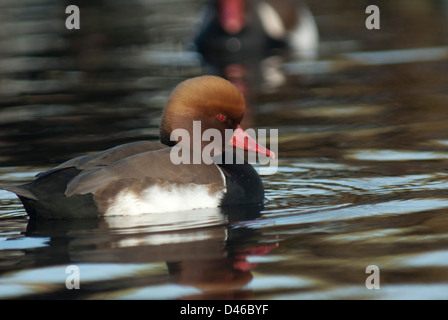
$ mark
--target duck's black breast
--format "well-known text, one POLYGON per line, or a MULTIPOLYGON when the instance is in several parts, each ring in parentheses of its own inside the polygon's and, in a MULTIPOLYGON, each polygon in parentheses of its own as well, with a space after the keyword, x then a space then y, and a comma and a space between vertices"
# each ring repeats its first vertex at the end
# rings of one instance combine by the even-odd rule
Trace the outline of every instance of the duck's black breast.
POLYGON ((239 158, 234 154, 233 157, 233 163, 225 163, 225 155, 222 156, 221 163, 217 165, 223 173, 226 179, 226 192, 221 202, 222 206, 246 205, 251 204, 264 204, 264 189, 262 181, 256 170, 248 163, 239 158))

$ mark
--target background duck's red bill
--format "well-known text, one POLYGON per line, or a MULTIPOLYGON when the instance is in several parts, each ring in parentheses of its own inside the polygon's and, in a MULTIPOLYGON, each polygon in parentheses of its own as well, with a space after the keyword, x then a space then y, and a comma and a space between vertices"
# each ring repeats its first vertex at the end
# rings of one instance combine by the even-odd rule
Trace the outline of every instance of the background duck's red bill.
POLYGON ((219 3, 219 8, 218 10, 220 23, 223 29, 228 33, 232 34, 236 34, 240 32, 244 27, 245 11, 245 2, 242 0, 221 0, 219 3))
POLYGON ((264 154, 269 157, 275 159, 275 153, 257 143, 251 136, 244 131, 239 124, 236 130, 235 128, 234 134, 229 144, 233 146, 244 150, 251 151, 264 154))

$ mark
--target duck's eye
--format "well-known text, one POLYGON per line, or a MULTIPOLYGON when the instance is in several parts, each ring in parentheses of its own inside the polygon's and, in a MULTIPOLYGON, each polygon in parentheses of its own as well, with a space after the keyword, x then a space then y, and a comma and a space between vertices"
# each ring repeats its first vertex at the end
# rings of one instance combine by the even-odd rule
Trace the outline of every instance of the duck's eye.
POLYGON ((221 113, 217 115, 217 119, 221 121, 224 121, 226 118, 227 117, 223 114, 221 113))

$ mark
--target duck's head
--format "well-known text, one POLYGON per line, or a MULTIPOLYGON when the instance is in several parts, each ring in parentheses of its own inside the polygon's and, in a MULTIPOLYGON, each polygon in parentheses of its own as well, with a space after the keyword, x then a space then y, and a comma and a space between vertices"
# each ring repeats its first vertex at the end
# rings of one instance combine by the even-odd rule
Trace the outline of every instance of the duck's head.
POLYGON ((193 149, 200 146, 201 150, 211 141, 202 141, 203 133, 208 129, 215 129, 219 131, 222 138, 219 146, 222 151, 228 145, 232 145, 238 148, 258 152, 273 157, 274 155, 271 151, 258 144, 243 130, 239 124, 243 118, 245 109, 245 100, 241 92, 229 81, 217 76, 200 76, 183 81, 177 86, 172 93, 162 115, 162 119, 160 129, 160 138, 162 143, 169 146, 173 146, 179 144, 193 149), (189 141, 173 140, 172 133, 177 129, 182 129, 189 133, 190 138, 189 141), (230 140, 225 140, 227 128, 233 130, 233 135, 230 140), (201 142, 194 141, 194 139, 201 139, 201 142))

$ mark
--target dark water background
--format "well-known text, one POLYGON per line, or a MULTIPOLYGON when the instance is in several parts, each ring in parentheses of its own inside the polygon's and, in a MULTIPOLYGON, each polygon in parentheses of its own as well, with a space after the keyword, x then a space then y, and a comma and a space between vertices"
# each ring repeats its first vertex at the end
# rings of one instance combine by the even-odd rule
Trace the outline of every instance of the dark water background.
MULTIPOLYGON (((243 208, 239 211, 200 210, 179 215, 128 217, 115 217, 98 221, 30 222, 19 200, 10 192, 0 191, 0 298, 132 299, 448 299, 448 61, 448 1, 390 1, 308 0, 320 32, 319 57, 314 62, 274 56, 264 62, 256 61, 237 70, 247 70, 243 79, 235 79, 245 88, 249 107, 245 127, 279 129, 279 167, 276 174, 263 176, 267 200, 264 210, 243 208), (377 4, 381 11, 381 30, 365 29, 365 7, 370 4, 377 4), (366 267, 375 264, 380 270, 380 289, 366 288, 366 267), (80 269, 80 289, 67 290, 65 283, 69 264, 80 269)), ((32 180, 35 174, 70 158, 136 140, 157 140, 161 111, 174 85, 187 78, 211 72, 187 45, 204 1, 78 1, 81 14, 81 30, 65 29, 66 1, 44 0, 0 1, 0 183, 19 183, 32 180)))

